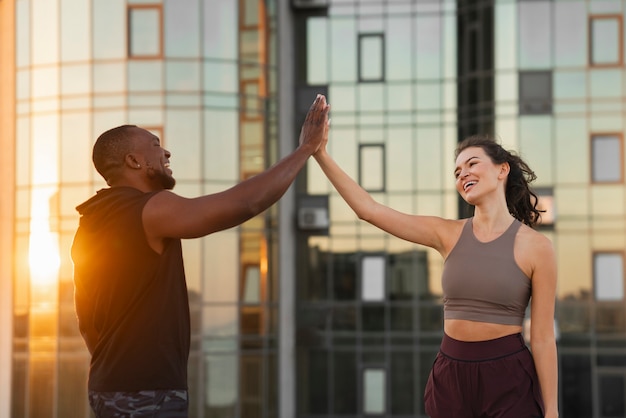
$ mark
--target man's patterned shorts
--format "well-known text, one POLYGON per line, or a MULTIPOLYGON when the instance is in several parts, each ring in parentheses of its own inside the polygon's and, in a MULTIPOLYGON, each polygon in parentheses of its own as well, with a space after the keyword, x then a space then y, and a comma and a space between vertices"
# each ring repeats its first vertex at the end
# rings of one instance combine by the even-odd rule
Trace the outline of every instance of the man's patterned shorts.
POLYGON ((152 391, 126 392, 101 392, 89 391, 89 403, 98 418, 188 418, 188 392, 185 390, 154 390, 152 391))

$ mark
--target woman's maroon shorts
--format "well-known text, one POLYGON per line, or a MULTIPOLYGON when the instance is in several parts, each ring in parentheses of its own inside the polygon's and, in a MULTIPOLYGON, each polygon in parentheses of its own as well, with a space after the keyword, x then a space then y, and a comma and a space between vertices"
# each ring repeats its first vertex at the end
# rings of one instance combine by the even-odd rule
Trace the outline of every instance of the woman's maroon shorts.
POLYGON ((444 335, 439 352, 433 365, 425 390, 425 410, 427 415, 432 418, 543 418, 543 403, 538 380, 532 356, 525 344, 521 334, 514 334, 493 340, 470 342, 459 341, 444 335))

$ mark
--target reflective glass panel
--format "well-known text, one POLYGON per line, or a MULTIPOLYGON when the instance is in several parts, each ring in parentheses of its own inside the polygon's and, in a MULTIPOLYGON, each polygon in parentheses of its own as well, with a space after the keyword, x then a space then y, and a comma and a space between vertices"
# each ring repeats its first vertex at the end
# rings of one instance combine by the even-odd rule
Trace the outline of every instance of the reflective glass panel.
POLYGON ((204 0, 202 7, 204 13, 202 21, 204 38, 203 43, 205 57, 213 58, 234 59, 237 57, 238 26, 237 15, 238 2, 230 0, 204 0))
POLYGON ((622 151, 621 138, 617 135, 592 135, 592 180, 595 182, 618 182, 622 180, 622 164, 621 149, 622 151))
POLYGON ((214 354, 205 356, 205 377, 206 381, 204 385, 205 390, 204 397, 204 408, 206 416, 212 417, 221 415, 232 416, 235 414, 239 383, 238 378, 238 356, 233 354, 214 354))
POLYGON ((359 79, 362 81, 382 81, 384 78, 384 34, 363 34, 359 36, 359 79))
POLYGON ((385 186, 384 169, 385 165, 384 164, 385 153, 383 145, 362 145, 359 149, 359 160, 360 164, 359 179, 361 186, 367 190, 374 191, 379 191, 384 190, 385 186))
POLYGON ((601 376, 599 378, 599 391, 600 397, 599 401, 602 418, 618 418, 626 416, 626 380, 623 373, 619 375, 612 374, 601 376))
POLYGON ((519 59, 520 67, 524 69, 539 68, 549 67, 551 63, 551 19, 552 15, 551 10, 551 1, 530 1, 528 2, 519 2, 519 59))
POLYGON ((325 84, 328 80, 328 66, 327 64, 328 42, 327 18, 322 18, 312 17, 307 20, 307 70, 308 84, 312 85, 317 84, 325 84))
POLYGON ((361 299, 364 301, 380 301, 385 299, 385 258, 382 256, 364 256, 361 261, 361 299))
POLYGON ((351 18, 339 19, 330 20, 330 38, 329 47, 331 50, 330 64, 331 74, 331 81, 354 81, 357 76, 357 41, 355 20, 351 18))
POLYGON ((616 65, 621 64, 622 58, 622 54, 620 50, 622 43, 620 36, 622 33, 622 20, 617 16, 613 17, 591 18, 591 31, 590 38, 591 44, 590 48, 591 56, 591 65, 616 65))
POLYGON ((200 54, 200 27, 201 21, 198 17, 198 4, 199 0, 178 0, 174 2, 165 2, 164 25, 167 29, 164 33, 165 51, 168 57, 198 57, 200 54))
POLYGON ((414 416, 414 397, 416 381, 416 372, 414 368, 414 356, 413 352, 393 352, 390 357, 391 366, 389 379, 390 381, 390 407, 392 415, 401 415, 414 416))
POLYGON ((623 255, 616 253, 599 253, 594 256, 595 299, 599 301, 619 301, 624 299, 624 274, 623 255))
POLYGON ((363 411, 367 414, 384 414, 386 409, 386 371, 383 369, 365 369, 363 373, 363 411))
POLYGON ((112 30, 112 22, 121 22, 121 16, 125 16, 127 12, 127 6, 125 0, 109 0, 93 2, 91 14, 92 18, 93 48, 92 50, 94 59, 122 58, 126 57, 128 53, 127 32, 124 30, 116 29, 112 30))
POLYGON ((90 33, 90 20, 84 17, 90 14, 89 6, 90 2, 86 2, 82 0, 60 0, 61 25, 60 29, 61 43, 61 59, 64 61, 84 61, 90 58, 92 36, 85 36, 90 33))
POLYGON ((142 57, 157 56, 161 55, 161 7, 132 7, 129 12, 129 57, 142 57))
POLYGON ((31 40, 32 44, 32 64, 43 64, 56 63, 59 55, 59 44, 58 40, 59 32, 59 11, 56 2, 44 1, 31 2, 32 36, 31 40))
MULTIPOLYGON (((385 72, 388 80, 408 80, 411 78, 412 64, 412 54, 411 37, 406 35, 411 33, 412 26, 410 18, 403 16, 395 16, 389 18, 385 32, 386 40, 386 58, 385 56, 386 66, 385 72)), ((431 37, 435 37, 436 32, 432 32, 431 37)))
POLYGON ((567 0, 569 1, 555 2, 552 3, 555 12, 553 16, 554 22, 554 61, 557 66, 586 66, 587 53, 586 48, 581 47, 586 44, 587 34, 587 5, 585 1, 579 0, 567 0))
POLYGON ((333 371, 333 412, 336 414, 356 414, 357 410, 357 371, 356 356, 353 351, 343 351, 333 353, 334 370, 333 371))

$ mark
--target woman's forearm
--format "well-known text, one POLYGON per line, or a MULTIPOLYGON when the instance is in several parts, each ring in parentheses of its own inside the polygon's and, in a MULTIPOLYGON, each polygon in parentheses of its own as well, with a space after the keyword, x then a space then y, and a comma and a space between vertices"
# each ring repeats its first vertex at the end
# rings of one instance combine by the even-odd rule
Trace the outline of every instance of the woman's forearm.
POLYGON ((320 167, 329 180, 338 192, 359 218, 367 221, 370 217, 375 202, 366 190, 365 190, 345 172, 339 166, 323 148, 313 155, 320 167))
POLYGON ((545 410, 545 418, 554 418, 558 417, 558 366, 557 351, 554 339, 533 344, 531 340, 531 347, 536 368, 540 384, 545 410))

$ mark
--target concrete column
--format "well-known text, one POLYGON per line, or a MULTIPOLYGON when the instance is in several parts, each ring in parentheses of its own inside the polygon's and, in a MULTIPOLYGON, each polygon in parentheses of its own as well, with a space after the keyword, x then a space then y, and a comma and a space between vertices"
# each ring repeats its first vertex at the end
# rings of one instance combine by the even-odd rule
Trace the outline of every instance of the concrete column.
MULTIPOLYGON (((292 418, 296 417, 295 328, 295 278, 296 234, 294 222, 296 207, 295 188, 293 184, 279 202, 279 329, 279 418, 292 418)), ((281 158, 293 151, 296 141, 294 137, 295 100, 294 95, 294 64, 293 19, 290 1, 277 1, 278 77, 278 120, 279 150, 281 158)))
POLYGON ((2 131, 0 138, 0 176, 2 180, 2 197, 0 201, 0 418, 7 418, 11 416, 12 345, 13 341, 13 300, 14 232, 15 182, 15 28, 15 2, 11 0, 1 0, 0 5, 0 125, 2 131))

